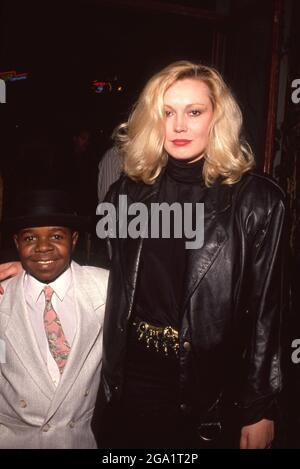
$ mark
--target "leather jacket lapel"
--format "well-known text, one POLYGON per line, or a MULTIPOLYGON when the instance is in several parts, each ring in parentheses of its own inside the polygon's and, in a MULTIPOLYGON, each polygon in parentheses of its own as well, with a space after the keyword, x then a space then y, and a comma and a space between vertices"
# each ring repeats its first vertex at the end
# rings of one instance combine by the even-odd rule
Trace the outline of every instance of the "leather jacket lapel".
POLYGON ((222 222, 222 214, 230 208, 231 204, 231 187, 227 185, 222 185, 218 182, 212 187, 207 189, 204 201, 204 243, 202 247, 198 249, 189 249, 186 253, 186 266, 184 292, 183 300, 182 304, 184 308, 191 295, 208 270, 214 262, 228 238, 228 235, 225 226, 222 222))
POLYGON ((205 243, 201 249, 188 249, 186 255, 186 265, 185 280, 183 302, 183 308, 184 308, 191 295, 219 254, 228 237, 226 232, 222 225, 219 225, 215 217, 209 218, 205 216, 204 225, 204 235, 205 243))

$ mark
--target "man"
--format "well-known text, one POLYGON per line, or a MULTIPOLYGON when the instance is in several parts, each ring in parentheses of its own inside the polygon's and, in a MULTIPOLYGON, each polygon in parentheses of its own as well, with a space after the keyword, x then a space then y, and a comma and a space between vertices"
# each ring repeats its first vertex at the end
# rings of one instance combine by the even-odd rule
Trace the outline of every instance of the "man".
POLYGON ((33 191, 17 201, 13 215, 7 222, 13 233, 24 271, 4 282, 5 293, 0 299, 0 337, 2 350, 0 368, 0 448, 33 448, 37 449, 68 448, 96 448, 96 442, 90 426, 100 379, 100 372, 102 361, 102 332, 108 272, 103 269, 92 267, 82 267, 70 260, 78 238, 78 228, 83 227, 86 221, 84 217, 76 216, 69 197, 58 191, 33 191))

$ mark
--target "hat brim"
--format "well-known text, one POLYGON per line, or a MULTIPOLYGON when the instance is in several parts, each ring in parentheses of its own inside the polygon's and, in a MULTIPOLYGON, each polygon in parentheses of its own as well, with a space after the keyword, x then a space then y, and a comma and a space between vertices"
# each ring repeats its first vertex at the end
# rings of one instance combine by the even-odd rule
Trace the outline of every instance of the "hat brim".
POLYGON ((91 221, 90 217, 86 216, 82 216, 70 214, 49 214, 47 215, 21 216, 13 218, 9 218, 3 222, 2 226, 10 230, 10 231, 14 231, 26 228, 36 227, 53 226, 61 226, 70 228, 81 231, 82 230, 89 230, 91 227, 91 221))

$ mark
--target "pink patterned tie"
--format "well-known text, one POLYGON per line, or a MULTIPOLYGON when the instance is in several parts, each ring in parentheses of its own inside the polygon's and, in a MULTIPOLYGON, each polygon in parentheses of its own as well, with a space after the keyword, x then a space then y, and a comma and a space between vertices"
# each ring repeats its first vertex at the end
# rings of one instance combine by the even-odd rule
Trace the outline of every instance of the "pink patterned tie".
POLYGON ((62 374, 67 361, 68 356, 70 351, 70 347, 64 334, 59 318, 52 305, 51 300, 54 290, 49 286, 45 286, 43 290, 45 295, 45 302, 46 300, 44 315, 44 323, 46 334, 48 340, 49 346, 50 351, 58 367, 61 374, 62 374))

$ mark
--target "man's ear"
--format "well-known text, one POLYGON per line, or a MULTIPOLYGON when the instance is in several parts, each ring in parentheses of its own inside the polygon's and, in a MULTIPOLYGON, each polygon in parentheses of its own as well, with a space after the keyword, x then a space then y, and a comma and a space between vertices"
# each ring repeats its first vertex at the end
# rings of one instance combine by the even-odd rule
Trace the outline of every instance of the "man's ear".
POLYGON ((17 249, 19 248, 18 235, 16 234, 14 234, 13 237, 14 242, 17 249))
POLYGON ((79 232, 77 231, 73 231, 72 234, 72 251, 74 250, 78 240, 79 236, 79 232))

